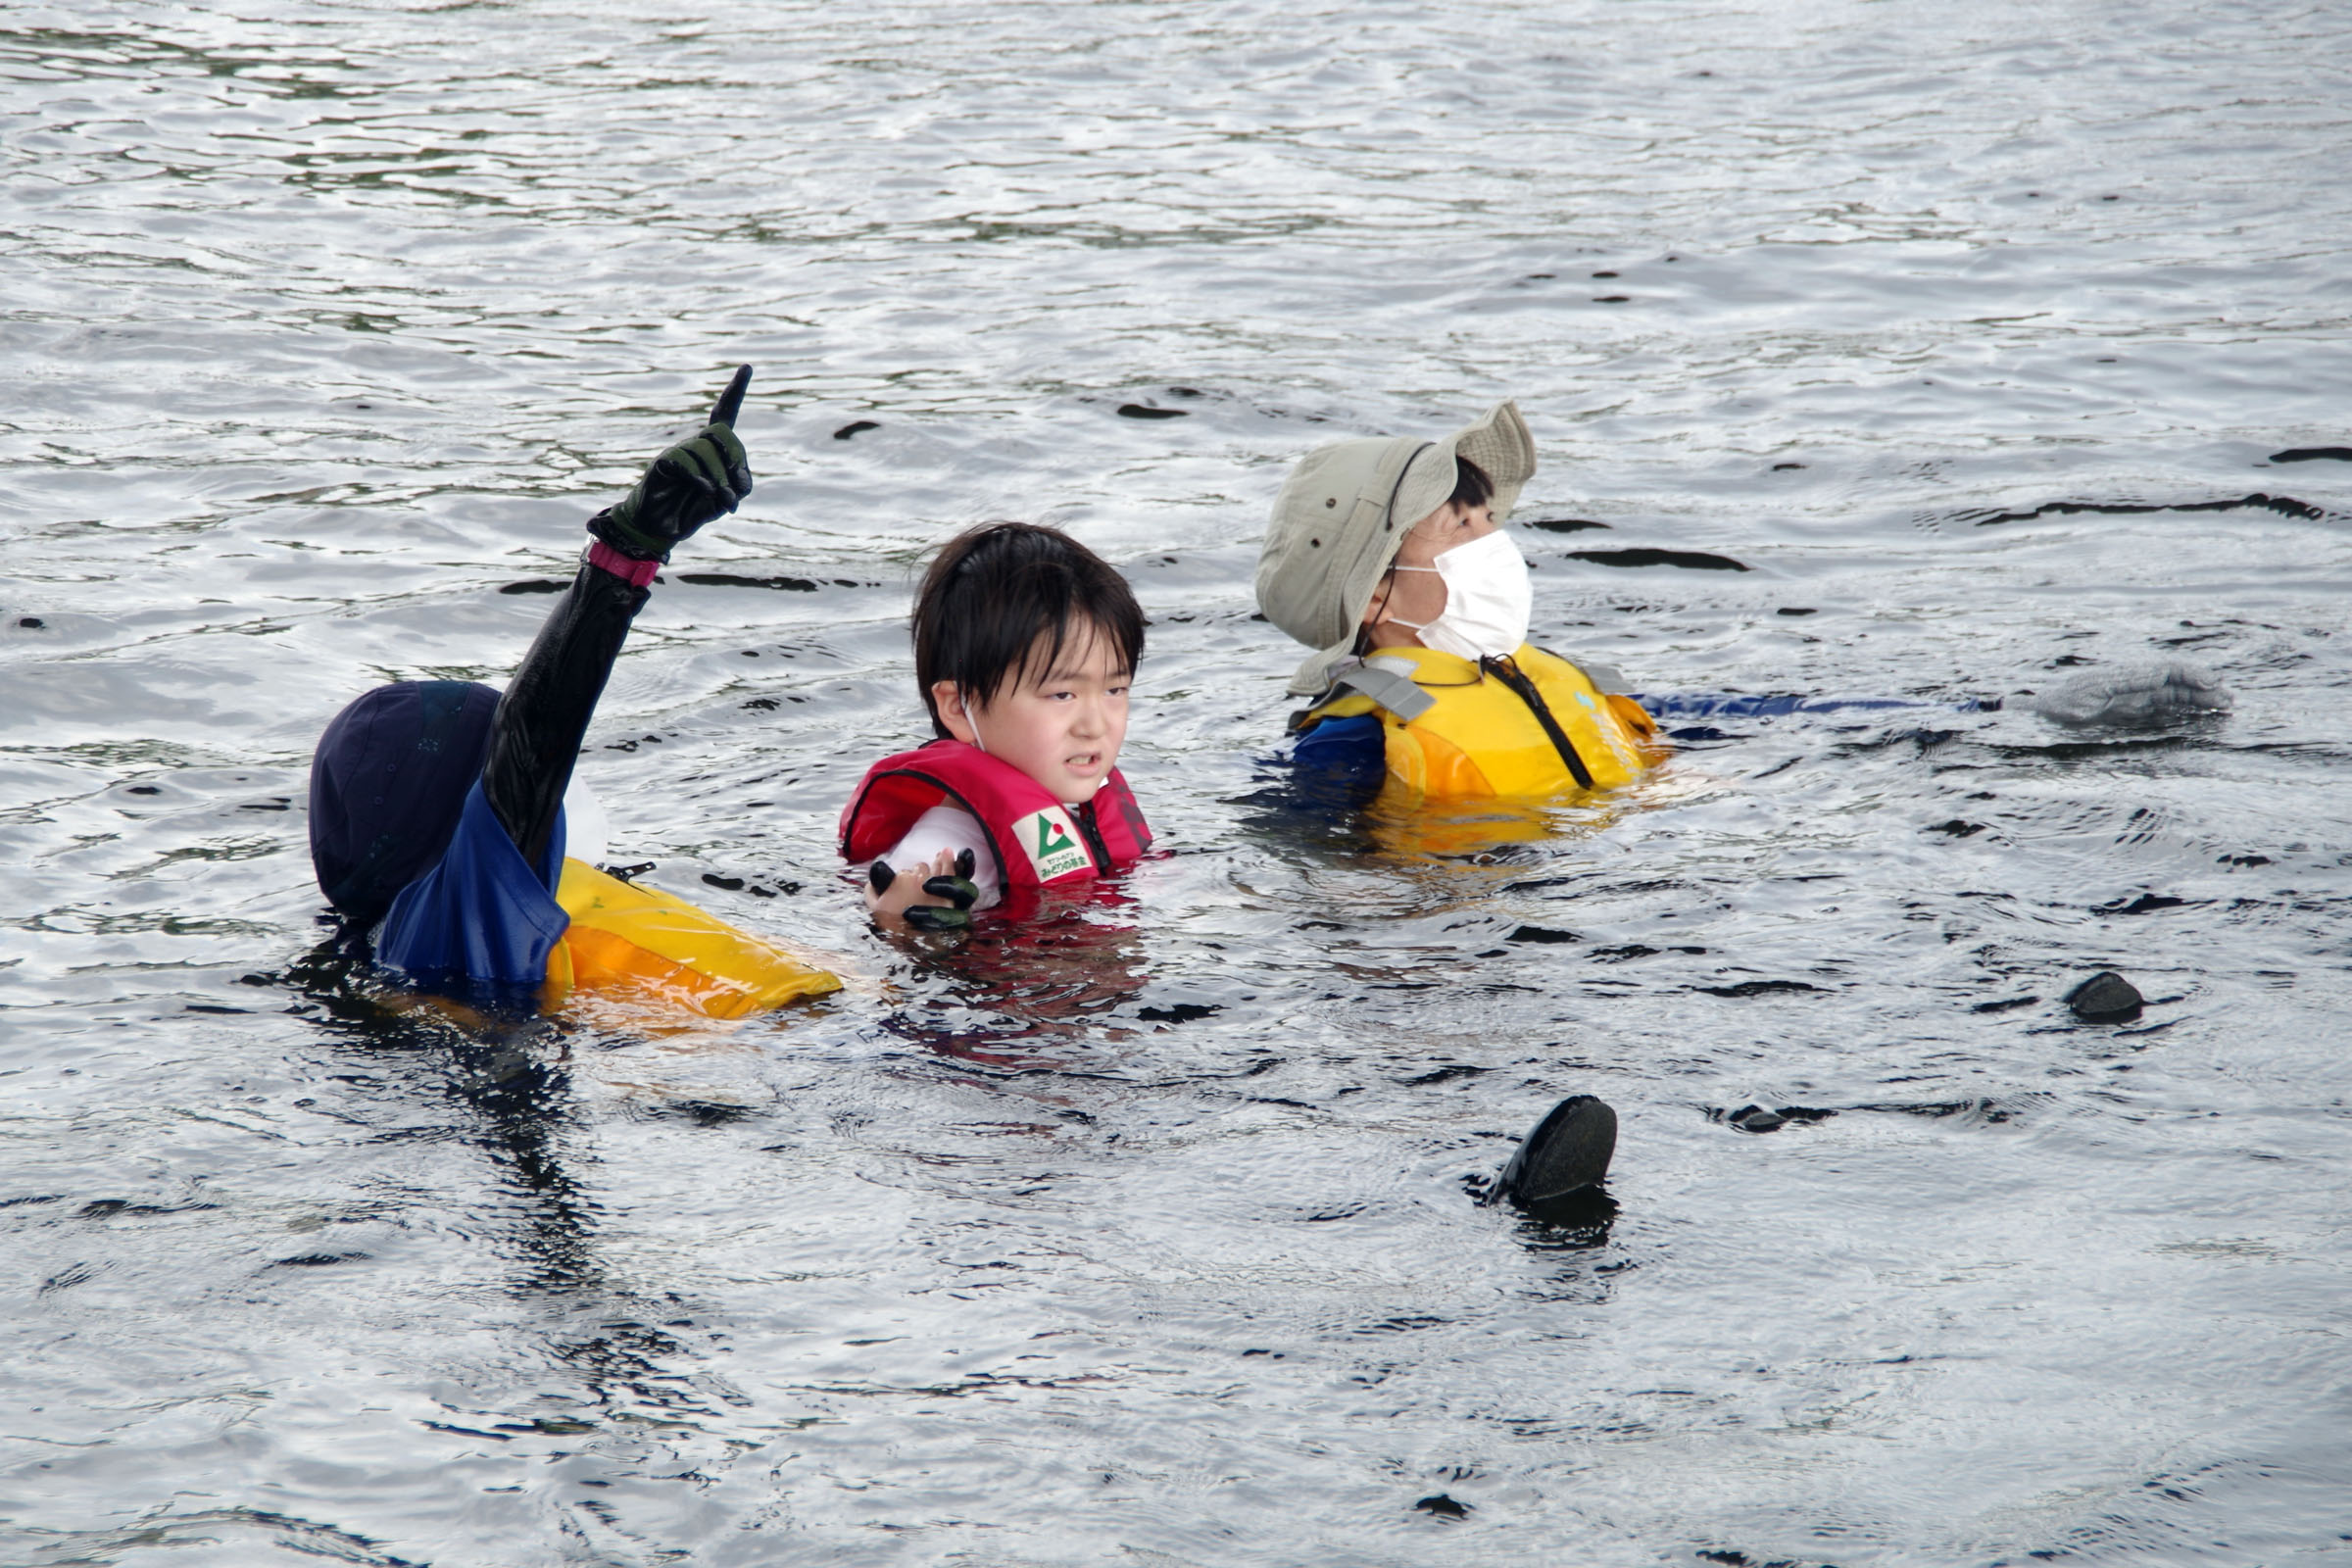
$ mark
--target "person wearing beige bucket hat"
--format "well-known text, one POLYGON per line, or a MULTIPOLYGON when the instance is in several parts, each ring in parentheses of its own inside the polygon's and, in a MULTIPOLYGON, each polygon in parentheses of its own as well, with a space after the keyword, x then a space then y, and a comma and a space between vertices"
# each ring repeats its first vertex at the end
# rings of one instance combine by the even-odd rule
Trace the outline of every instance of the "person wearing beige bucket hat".
POLYGON ((1654 722, 1603 667, 1586 668, 1527 642, 1532 594, 1526 564, 1503 525, 1537 465, 1534 440, 1515 403, 1502 402, 1472 423, 1440 439, 1372 437, 1316 448, 1294 467, 1276 500, 1255 577, 1256 599, 1268 621, 1314 651, 1290 681, 1290 694, 1313 700, 1292 721, 1300 760, 1323 768, 1351 756, 1371 775, 1414 798, 1439 801, 1538 800, 1617 787, 1638 777, 1660 757, 1654 722))
MULTIPOLYGON (((1532 435, 1515 403, 1504 402, 1445 438, 1371 438, 1339 442, 1313 450, 1292 469, 1275 503, 1255 576, 1256 600, 1269 622, 1313 651, 1291 679, 1289 693, 1311 700, 1292 720, 1298 802, 1320 809, 1395 790, 1408 817, 1419 803, 1533 803, 1630 782, 1656 760, 1655 725, 1632 698, 1609 691, 1614 673, 1587 669, 1527 643, 1533 596, 1527 566, 1503 524, 1538 464, 1532 435)), ((1604 1232, 1615 1207, 1602 1187, 1615 1146, 1617 1115, 1603 1101, 1576 1094, 1556 1103, 1529 1133, 1481 1201, 1506 1200, 1547 1221, 1604 1232)), ((1488 808, 1468 831, 1491 833, 1502 825, 1488 808)))

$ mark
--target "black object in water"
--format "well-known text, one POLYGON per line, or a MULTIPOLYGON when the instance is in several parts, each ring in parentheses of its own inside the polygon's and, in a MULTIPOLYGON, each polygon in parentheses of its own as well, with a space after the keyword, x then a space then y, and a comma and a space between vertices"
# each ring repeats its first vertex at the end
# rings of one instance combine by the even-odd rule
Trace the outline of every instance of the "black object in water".
POLYGON ((1731 558, 1711 553, 1647 547, 1634 547, 1614 550, 1569 551, 1573 558, 1601 565, 1631 568, 1664 565, 1690 569, 1748 571, 1748 566, 1731 558))
POLYGON ((1506 1200, 1522 1209, 1534 1210, 1598 1185, 1606 1176, 1616 1142, 1617 1118, 1612 1106, 1591 1095, 1574 1095, 1555 1104, 1524 1139, 1482 1201, 1489 1203, 1506 1200))
POLYGON ((2144 1000, 2142 994, 2127 980, 2112 971, 2102 971, 2082 983, 2069 993, 2065 1000, 2078 1018, 2087 1022, 2116 1023, 2132 1021, 2140 1015, 2144 1000))
MULTIPOLYGON (((2264 510, 2306 520, 2323 520, 2328 514, 2323 509, 2290 497, 2254 493, 2243 497, 2195 502, 2158 503, 2050 503, 2026 511, 1998 513, 1977 509, 1956 514, 1954 519, 1981 527, 2034 519, 2046 515, 2105 514, 2133 515, 2172 512, 2182 513, 2222 512, 2245 509, 2264 510)), ((2292 460, 2293 454, 2278 454, 2272 461, 2292 460)))

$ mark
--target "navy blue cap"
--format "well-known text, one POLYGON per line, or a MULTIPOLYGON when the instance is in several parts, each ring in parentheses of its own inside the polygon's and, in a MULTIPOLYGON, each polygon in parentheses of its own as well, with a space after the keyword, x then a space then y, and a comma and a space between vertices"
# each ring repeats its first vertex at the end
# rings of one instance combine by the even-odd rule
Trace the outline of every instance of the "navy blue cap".
POLYGON ((483 684, 454 681, 406 681, 371 689, 347 706, 324 730, 314 757, 310 795, 310 838, 317 882, 344 917, 368 925, 380 919, 402 888, 439 863, 457 827, 468 792, 483 770, 499 692, 483 684))

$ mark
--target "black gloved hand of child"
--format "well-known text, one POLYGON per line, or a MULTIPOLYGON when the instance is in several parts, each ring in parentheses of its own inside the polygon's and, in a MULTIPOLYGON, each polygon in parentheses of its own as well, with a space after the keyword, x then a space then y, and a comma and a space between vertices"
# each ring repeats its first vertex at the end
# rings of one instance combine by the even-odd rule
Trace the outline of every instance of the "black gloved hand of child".
POLYGON ((754 488, 745 449, 732 428, 752 373, 750 366, 739 367, 703 430, 660 454, 625 498, 588 521, 590 533, 631 560, 666 562, 671 549, 710 520, 735 510, 754 488))
POLYGON ((958 852, 952 873, 931 876, 922 884, 926 895, 950 901, 948 906, 914 906, 905 911, 906 922, 913 929, 935 933, 969 929, 972 919, 971 910, 980 893, 971 879, 977 863, 973 852, 968 849, 958 852))

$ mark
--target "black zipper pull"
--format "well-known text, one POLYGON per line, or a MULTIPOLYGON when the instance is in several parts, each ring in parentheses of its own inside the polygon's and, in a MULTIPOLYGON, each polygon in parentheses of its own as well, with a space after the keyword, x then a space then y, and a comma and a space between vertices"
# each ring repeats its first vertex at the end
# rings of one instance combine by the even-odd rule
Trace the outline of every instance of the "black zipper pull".
POLYGON ((1111 858, 1097 822, 1092 798, 1075 808, 1076 817, 1090 854, 1094 858, 1098 875, 1107 875, 1112 869, 1111 858))

